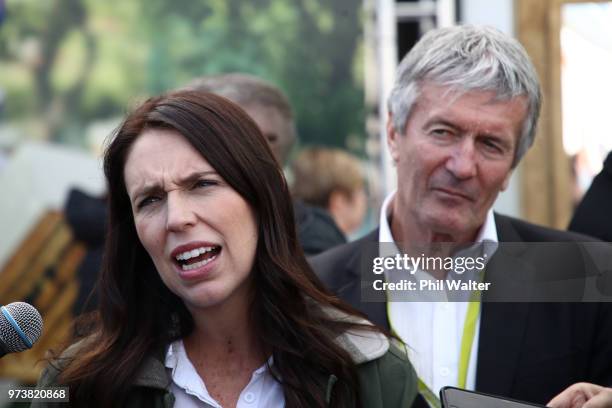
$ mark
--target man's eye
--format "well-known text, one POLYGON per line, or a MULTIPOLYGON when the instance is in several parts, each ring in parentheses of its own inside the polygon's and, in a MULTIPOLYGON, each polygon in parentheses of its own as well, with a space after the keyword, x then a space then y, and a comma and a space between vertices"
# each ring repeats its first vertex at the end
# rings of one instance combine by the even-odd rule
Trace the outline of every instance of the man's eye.
POLYGON ((502 147, 496 142, 493 140, 487 139, 483 139, 482 143, 488 151, 494 152, 497 153, 502 153, 503 151, 502 147))
POLYGON ((437 137, 447 137, 452 136, 452 132, 450 130, 442 128, 438 129, 434 129, 431 131, 432 135, 436 136, 437 137))

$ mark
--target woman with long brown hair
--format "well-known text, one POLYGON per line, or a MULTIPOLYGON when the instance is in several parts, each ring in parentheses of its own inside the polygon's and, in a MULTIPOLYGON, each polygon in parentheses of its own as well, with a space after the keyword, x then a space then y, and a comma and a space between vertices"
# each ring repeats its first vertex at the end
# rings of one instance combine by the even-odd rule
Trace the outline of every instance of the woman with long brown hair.
POLYGON ((388 338, 331 295, 321 285, 307 263, 297 241, 289 193, 283 174, 255 123, 240 108, 223 98, 210 94, 182 91, 150 99, 127 116, 107 149, 103 165, 108 184, 109 218, 104 264, 99 284, 100 305, 89 333, 52 361, 41 377, 39 386, 68 385, 72 406, 213 407, 409 407, 416 393, 415 377, 404 352, 394 346, 388 338))

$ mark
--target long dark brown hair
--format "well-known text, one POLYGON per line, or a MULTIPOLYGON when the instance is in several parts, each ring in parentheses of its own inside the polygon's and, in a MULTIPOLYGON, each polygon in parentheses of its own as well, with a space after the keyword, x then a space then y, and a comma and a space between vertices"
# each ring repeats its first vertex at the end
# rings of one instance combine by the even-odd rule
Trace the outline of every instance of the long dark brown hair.
POLYGON ((137 236, 124 178, 125 161, 133 143, 146 128, 175 129, 200 153, 229 185, 249 203, 257 215, 259 236, 252 274, 256 294, 251 309, 256 337, 265 350, 271 350, 273 358, 272 373, 282 386, 287 407, 321 407, 325 405, 325 387, 328 376, 335 375, 338 380, 332 395, 331 407, 358 406, 360 400, 357 370, 348 353, 332 340, 340 333, 356 325, 330 318, 319 306, 339 309, 350 314, 356 313, 327 292, 311 270, 297 240, 291 198, 282 172, 257 126, 242 109, 222 97, 199 92, 182 91, 149 99, 127 116, 105 153, 104 170, 108 185, 109 220, 103 269, 99 282, 100 304, 86 346, 67 362, 58 380, 70 387, 72 401, 77 405, 94 406, 115 406, 124 402, 133 379, 146 356, 157 355, 162 359, 165 348, 171 341, 187 336, 193 328, 192 318, 180 298, 166 288, 137 236))

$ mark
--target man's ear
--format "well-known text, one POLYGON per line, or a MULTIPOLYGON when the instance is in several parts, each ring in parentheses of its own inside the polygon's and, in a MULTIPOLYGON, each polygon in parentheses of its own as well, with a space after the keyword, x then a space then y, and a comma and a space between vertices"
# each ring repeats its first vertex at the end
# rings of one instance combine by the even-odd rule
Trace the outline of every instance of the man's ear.
POLYGON ((396 131, 393 122, 393 118, 392 113, 389 112, 386 126, 387 134, 387 142, 390 154, 392 158, 394 163, 397 163, 399 158, 399 151, 398 138, 402 136, 396 131))

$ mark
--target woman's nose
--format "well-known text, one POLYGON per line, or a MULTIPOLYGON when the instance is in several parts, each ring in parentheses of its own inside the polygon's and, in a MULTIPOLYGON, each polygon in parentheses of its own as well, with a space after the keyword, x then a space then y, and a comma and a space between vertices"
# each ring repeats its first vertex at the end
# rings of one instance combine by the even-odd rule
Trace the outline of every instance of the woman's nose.
POLYGON ((187 228, 194 225, 196 221, 196 216, 194 211, 191 207, 190 203, 187 197, 183 196, 180 191, 175 191, 168 194, 167 199, 167 231, 183 231, 187 228))

